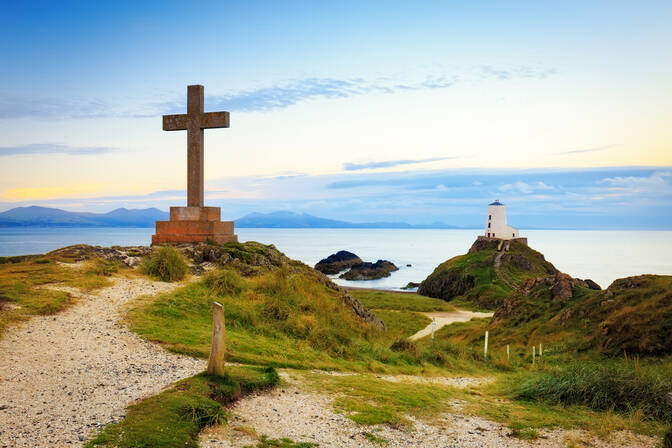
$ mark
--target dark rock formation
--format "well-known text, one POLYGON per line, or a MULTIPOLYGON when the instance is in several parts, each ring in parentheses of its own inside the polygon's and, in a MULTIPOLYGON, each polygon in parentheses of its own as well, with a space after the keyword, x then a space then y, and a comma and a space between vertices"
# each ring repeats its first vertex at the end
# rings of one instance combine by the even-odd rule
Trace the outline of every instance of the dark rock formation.
POLYGON ((563 273, 559 273, 551 280, 553 284, 550 289, 553 300, 565 301, 569 301, 573 296, 573 288, 575 280, 570 276, 563 273))
POLYGON ((336 274, 349 268, 359 263, 363 262, 356 254, 342 250, 334 254, 333 254, 326 258, 321 260, 315 265, 315 269, 325 274, 330 275, 336 274))
POLYGON ((398 269, 394 264, 386 260, 379 260, 375 263, 365 262, 358 263, 352 266, 350 270, 338 277, 347 280, 372 280, 390 276, 392 271, 397 271, 398 269))
POLYGON ((405 286, 400 289, 411 289, 418 288, 420 285, 420 283, 412 282, 410 282, 405 286))
POLYGON ((474 288, 476 281, 474 276, 461 270, 449 270, 439 275, 432 275, 420 284, 418 291, 420 295, 431 297, 441 298, 445 300, 450 300, 467 292, 474 288))
POLYGON ((601 288, 599 284, 590 279, 585 279, 584 281, 589 289, 594 290, 601 290, 601 288))
POLYGON ((342 302, 353 310, 355 314, 365 321, 384 330, 386 330, 385 324, 379 317, 374 314, 360 302, 350 294, 344 292, 344 293, 341 297, 342 302))
POLYGON ((472 254, 480 251, 493 249, 491 250, 496 250, 501 240, 487 239, 477 239, 472 245, 467 254, 472 254))

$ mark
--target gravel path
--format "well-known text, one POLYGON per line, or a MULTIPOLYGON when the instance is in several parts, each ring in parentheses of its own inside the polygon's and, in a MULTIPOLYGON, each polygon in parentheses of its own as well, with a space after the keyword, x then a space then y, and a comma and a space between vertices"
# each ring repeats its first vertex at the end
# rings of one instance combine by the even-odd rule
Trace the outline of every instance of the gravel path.
POLYGON ((272 438, 288 438, 298 442, 315 442, 321 447, 337 447, 341 448, 372 447, 483 448, 508 447, 512 448, 586 446, 597 448, 618 447, 645 448, 657 446, 657 439, 644 436, 636 436, 627 432, 614 433, 609 440, 601 440, 582 431, 568 431, 562 430, 540 431, 542 437, 534 441, 525 441, 511 436, 511 431, 500 424, 477 417, 446 413, 431 424, 410 418, 414 427, 410 429, 395 429, 385 425, 361 426, 333 411, 333 397, 309 392, 298 382, 294 380, 283 388, 256 394, 241 400, 233 407, 234 416, 227 426, 209 428, 201 433, 199 445, 204 448, 237 448, 256 445, 257 439, 251 434, 266 435, 272 438), (365 437, 368 432, 388 441, 383 445, 372 442, 365 437))
MULTIPOLYGON (((437 331, 444 326, 456 322, 463 322, 468 321, 474 318, 492 317, 493 313, 474 312, 457 310, 453 312, 428 312, 420 313, 436 321, 436 325, 433 331, 437 331)), ((431 334, 432 330, 432 322, 427 326, 408 338, 413 342, 431 334)))
POLYGON ((140 295, 154 294, 171 290, 176 285, 142 279, 118 278, 113 285, 93 295, 80 294, 78 290, 59 288, 72 294, 79 302, 58 315, 34 317, 19 327, 9 328, 0 342, 0 447, 65 447, 80 446, 106 424, 121 419, 127 405, 143 397, 155 394, 171 383, 205 369, 205 361, 170 353, 130 332, 120 320, 122 304, 140 295))

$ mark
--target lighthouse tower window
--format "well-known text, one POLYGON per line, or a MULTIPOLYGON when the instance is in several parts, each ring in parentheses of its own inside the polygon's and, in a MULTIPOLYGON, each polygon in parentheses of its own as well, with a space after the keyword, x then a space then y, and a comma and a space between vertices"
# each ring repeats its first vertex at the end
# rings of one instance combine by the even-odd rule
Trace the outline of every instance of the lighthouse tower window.
POLYGON ((490 214, 488 220, 491 220, 491 216, 490 214))
POLYGON ((491 223, 488 223, 488 228, 491 228, 491 223))

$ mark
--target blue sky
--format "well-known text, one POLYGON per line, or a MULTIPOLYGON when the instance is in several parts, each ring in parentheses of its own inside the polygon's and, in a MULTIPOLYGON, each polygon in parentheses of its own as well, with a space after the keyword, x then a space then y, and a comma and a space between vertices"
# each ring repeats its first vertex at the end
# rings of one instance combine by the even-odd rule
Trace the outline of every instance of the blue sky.
POLYGON ((484 205, 496 197, 507 203, 521 226, 672 228, 672 126, 672 60, 668 55, 672 40, 672 3, 659 1, 465 2, 59 2, 0 2, 0 210, 28 204, 52 205, 70 209, 102 211, 120 207, 184 205, 186 135, 161 132, 161 114, 184 112, 187 84, 205 84, 206 110, 230 110, 231 129, 206 131, 206 177, 209 204, 223 206, 223 214, 232 219, 247 212, 287 209, 354 221, 446 222, 465 225, 481 223, 484 205))

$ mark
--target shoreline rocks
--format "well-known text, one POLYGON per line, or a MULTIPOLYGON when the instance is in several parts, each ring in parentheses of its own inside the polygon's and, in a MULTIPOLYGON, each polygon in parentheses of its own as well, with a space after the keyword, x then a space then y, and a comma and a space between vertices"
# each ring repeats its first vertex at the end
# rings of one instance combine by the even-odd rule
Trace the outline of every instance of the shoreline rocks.
POLYGON ((374 263, 366 262, 358 263, 352 266, 349 271, 338 277, 347 280, 372 280, 391 276, 391 273, 400 269, 398 267, 389 261, 385 260, 379 260, 374 263))
POLYGON ((355 265, 364 262, 356 254, 343 250, 341 250, 334 254, 333 254, 326 258, 321 260, 315 265, 315 269, 325 274, 330 275, 338 274, 338 273, 350 268, 355 265))

